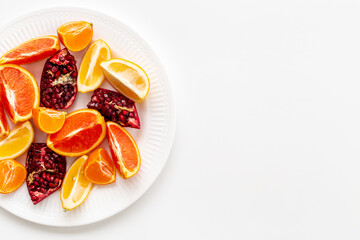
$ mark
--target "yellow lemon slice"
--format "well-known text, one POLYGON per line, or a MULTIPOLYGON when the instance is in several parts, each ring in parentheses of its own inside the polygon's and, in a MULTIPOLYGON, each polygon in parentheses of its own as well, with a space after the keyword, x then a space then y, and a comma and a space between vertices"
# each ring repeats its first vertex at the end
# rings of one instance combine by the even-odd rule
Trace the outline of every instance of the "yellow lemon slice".
POLYGON ((99 39, 91 44, 89 48, 85 54, 80 66, 78 80, 78 88, 79 92, 85 93, 94 90, 100 86, 104 79, 104 74, 100 66, 100 63, 105 60, 111 59, 111 51, 109 47, 104 40, 99 39))
POLYGON ((34 136, 34 132, 31 123, 30 124, 29 120, 18 125, 13 129, 11 130, 9 135, 5 138, 1 139, 0 144, 0 160, 7 159, 12 159, 17 157, 24 153, 30 146, 33 140, 34 136))
POLYGON ((66 174, 61 189, 60 197, 62 204, 62 206, 65 211, 72 210, 78 206, 82 204, 87 197, 92 187, 92 182, 88 181, 84 174, 84 168, 86 161, 88 158, 87 154, 83 156, 74 161, 74 162, 66 174))
POLYGON ((129 98, 135 102, 139 102, 143 101, 148 93, 150 86, 150 82, 148 77, 145 71, 141 67, 134 63, 130 61, 123 59, 117 59, 117 58, 101 62, 100 66, 101 66, 104 72, 105 76, 112 86, 124 95, 129 98))

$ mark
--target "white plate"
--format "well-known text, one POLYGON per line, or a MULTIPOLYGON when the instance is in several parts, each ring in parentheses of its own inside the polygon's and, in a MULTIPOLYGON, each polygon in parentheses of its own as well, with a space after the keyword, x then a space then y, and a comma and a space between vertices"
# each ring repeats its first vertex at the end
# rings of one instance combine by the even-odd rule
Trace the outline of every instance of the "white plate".
MULTIPOLYGON (((95 185, 84 203, 73 211, 64 212, 61 206, 59 190, 35 206, 31 203, 25 183, 18 190, 10 194, 0 196, 0 206, 12 213, 20 217, 37 223, 54 226, 75 226, 87 224, 102 220, 122 211, 136 201, 153 183, 161 171, 168 157, 173 142, 175 130, 175 110, 169 83, 156 56, 144 41, 130 29, 122 24, 117 20, 104 14, 91 10, 75 8, 51 8, 30 13, 11 22, 0 28, 0 55, 21 43, 32 38, 49 34, 56 35, 56 29, 64 23, 76 20, 83 20, 93 23, 94 35, 92 40, 102 39, 106 41, 111 48, 113 57, 121 57, 137 63, 146 71, 150 79, 150 91, 145 101, 137 105, 141 123, 141 130, 127 128, 137 143, 142 157, 142 163, 139 172, 132 178, 125 180, 118 175, 116 183, 104 186, 95 185)), ((91 93, 84 94, 78 93, 75 103, 71 107, 68 112, 78 109, 85 108, 91 97, 91 93)), ((36 63, 23 66, 31 72, 39 83, 42 70, 45 60, 36 63)), ((45 136, 33 125, 35 132, 35 142, 45 142, 45 136)), ((79 67, 84 51, 77 53, 73 53, 79 67)), ((20 163, 25 164, 26 153, 17 159, 20 163)), ((113 89, 105 80, 101 87, 113 89)), ((107 138, 100 146, 108 150, 107 138)), ((75 158, 67 158, 68 168, 75 158)), ((8 121, 12 129, 14 125, 8 121)))

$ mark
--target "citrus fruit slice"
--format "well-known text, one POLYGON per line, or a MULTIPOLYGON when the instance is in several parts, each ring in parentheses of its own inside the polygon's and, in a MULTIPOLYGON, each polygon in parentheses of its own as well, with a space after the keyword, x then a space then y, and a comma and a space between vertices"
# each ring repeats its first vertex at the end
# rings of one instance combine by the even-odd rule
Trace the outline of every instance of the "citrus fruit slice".
POLYGON ((11 120, 15 123, 22 121, 26 121, 32 117, 32 108, 39 106, 40 97, 38 85, 36 81, 32 75, 28 71, 21 67, 13 64, 5 64, 0 66, 0 97, 3 105, 7 113, 11 120))
POLYGON ((43 132, 50 134, 54 133, 60 130, 64 124, 65 120, 66 112, 64 112, 47 108, 41 107, 35 107, 37 108, 33 108, 32 112, 34 124, 38 127, 37 128, 43 132))
POLYGON ((24 182, 26 178, 26 174, 27 174, 25 167, 16 161, 11 159, 6 159, 8 160, 1 160, 0 163, 0 193, 6 194, 14 191, 20 187, 24 182))
POLYGON ((3 107, 0 102, 0 140, 3 137, 8 135, 9 133, 9 128, 6 117, 3 107))
POLYGON ((138 171, 140 167, 141 161, 140 154, 137 146, 134 140, 128 132, 118 124, 113 122, 107 122, 108 137, 109 145, 112 157, 116 167, 121 177, 125 179, 129 178, 135 175, 138 171))
POLYGON ((79 92, 85 93, 96 89, 100 86, 104 79, 104 75, 100 65, 101 61, 107 60, 111 58, 111 51, 109 46, 103 40, 99 39, 91 44, 84 56, 80 66, 79 73, 77 81, 78 81, 78 88, 79 92))
POLYGON ((102 142, 105 137, 106 133, 106 128, 105 121, 103 117, 98 111, 91 109, 82 109, 73 112, 66 116, 64 124, 60 131, 53 134, 47 135, 47 146, 60 155, 72 157, 76 156, 80 156, 85 154, 89 152, 95 148, 102 142))
POLYGON ((0 144, 0 160, 6 159, 15 158, 19 156, 25 152, 29 147, 34 137, 34 132, 30 122, 26 120, 26 122, 20 124, 10 131, 10 134, 5 138, 1 139, 0 144))
POLYGON ((92 182, 98 184, 109 184, 115 181, 116 176, 114 163, 105 149, 101 148, 99 148, 90 154, 88 159, 86 162, 84 170, 84 174, 87 179, 92 182))
POLYGON ((84 49, 88 46, 92 39, 93 35, 93 31, 92 24, 85 21, 72 21, 74 22, 69 22, 64 24, 57 29, 57 33, 61 42, 65 45, 65 47, 72 51, 80 51, 84 49))
POLYGON ((123 59, 109 59, 111 60, 103 61, 100 65, 103 70, 106 77, 113 87, 129 98, 135 102, 139 102, 143 101, 148 93, 150 86, 150 82, 148 77, 145 71, 141 67, 134 63, 130 61, 123 59))
POLYGON ((8 63, 19 64, 26 64, 40 60, 49 57, 59 50, 60 50, 60 46, 58 38, 55 36, 48 35, 50 36, 44 36, 31 39, 23 43, 12 49, 3 55, 0 60, 0 64, 8 63))
POLYGON ((62 204, 63 209, 66 211, 72 210, 84 202, 90 191, 92 186, 92 182, 88 181, 84 174, 84 167, 85 163, 88 158, 85 154, 83 156, 74 161, 74 162, 67 172, 65 176, 64 181, 61 188, 60 197, 62 204))

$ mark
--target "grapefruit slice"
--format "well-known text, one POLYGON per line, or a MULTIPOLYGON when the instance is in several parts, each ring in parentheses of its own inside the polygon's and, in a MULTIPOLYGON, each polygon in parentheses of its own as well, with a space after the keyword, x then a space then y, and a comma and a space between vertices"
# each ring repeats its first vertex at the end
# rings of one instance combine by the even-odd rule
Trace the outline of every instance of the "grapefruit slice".
POLYGON ((13 122, 16 123, 30 119, 32 116, 32 109, 39 106, 40 96, 39 89, 36 81, 32 75, 25 69, 19 66, 12 64, 5 64, 0 66, 0 97, 3 105, 8 115, 13 122))
POLYGON ((47 135, 47 146, 60 155, 72 157, 77 156, 81 156, 89 152, 98 146, 102 142, 106 135, 106 127, 104 118, 98 111, 91 109, 82 109, 73 112, 66 116, 64 124, 60 131, 53 134, 47 135))
POLYGON ((49 35, 50 36, 44 36, 31 39, 23 43, 12 49, 3 55, 0 60, 0 64, 10 63, 15 64, 26 64, 40 60, 49 57, 55 53, 60 50, 60 46, 59 41, 57 37, 49 35))
POLYGON ((128 132, 118 124, 113 122, 107 122, 108 138, 109 145, 112 157, 116 167, 121 177, 125 179, 129 178, 135 175, 139 170, 141 162, 140 153, 138 148, 134 140, 128 132))

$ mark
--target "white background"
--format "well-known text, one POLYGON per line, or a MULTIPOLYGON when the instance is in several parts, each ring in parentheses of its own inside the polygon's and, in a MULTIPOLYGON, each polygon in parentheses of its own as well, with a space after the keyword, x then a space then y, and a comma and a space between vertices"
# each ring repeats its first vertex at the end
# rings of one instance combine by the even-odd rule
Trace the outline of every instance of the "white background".
POLYGON ((145 195, 125 211, 103 222, 77 228, 53 228, 30 223, 0 209, 0 236, 12 239, 83 239, 248 239, 360 239, 360 209, 360 4, 355 1, 299 1, 227 1, 169 1, 163 0, 103 1, 25 1, 5 1, 0 8, 0 22, 4 22, 33 10, 44 7, 69 5, 95 9, 115 17, 141 35, 158 55, 169 77, 177 106, 177 131, 173 148, 167 164, 157 180, 145 195))

